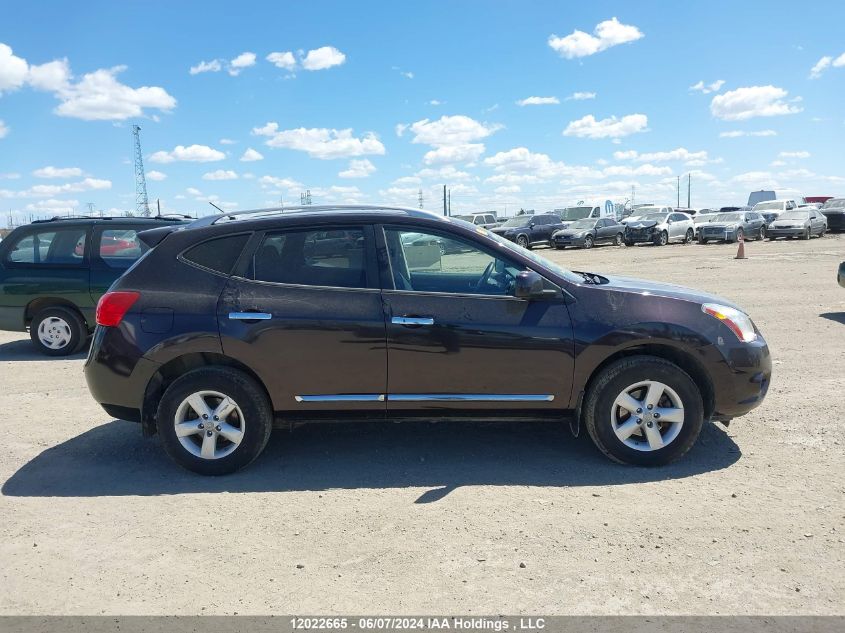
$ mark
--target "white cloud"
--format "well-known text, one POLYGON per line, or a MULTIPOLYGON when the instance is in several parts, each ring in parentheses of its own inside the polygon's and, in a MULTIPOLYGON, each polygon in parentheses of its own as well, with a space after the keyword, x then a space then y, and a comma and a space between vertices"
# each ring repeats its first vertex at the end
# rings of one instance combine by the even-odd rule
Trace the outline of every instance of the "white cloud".
POLYGON ((498 153, 484 160, 484 164, 495 169, 498 174, 487 179, 487 184, 504 184, 509 185, 534 183, 557 178, 592 178, 601 177, 602 173, 596 169, 580 166, 571 166, 564 163, 554 161, 546 154, 532 152, 524 147, 518 147, 510 150, 498 153))
POLYGON ((264 156, 260 153, 252 148, 247 148, 241 157, 239 161, 246 162, 251 162, 263 160, 264 156))
POLYGON ((569 101, 573 100, 577 101, 590 100, 595 99, 597 95, 595 92, 575 92, 571 95, 565 98, 565 100, 569 101))
POLYGON ((276 67, 287 70, 294 70, 296 67, 296 61, 294 55, 291 51, 286 51, 282 52, 272 52, 267 55, 265 59, 275 65, 276 67))
POLYGON ((4 138, 8 133, 10 129, 4 122, 1 118, 0 121, 0 139, 4 138))
POLYGON ((83 180, 75 182, 60 184, 43 184, 35 185, 23 191, 16 191, 0 190, 3 197, 35 198, 42 197, 49 197, 69 193, 77 193, 90 191, 111 189, 112 185, 110 180, 91 178, 84 178, 83 180))
POLYGON ((165 173, 155 170, 150 170, 152 171, 147 171, 145 175, 147 180, 156 181, 160 181, 164 180, 168 177, 165 173))
POLYGON ((21 177, 20 173, 14 172, 2 172, 4 173, 0 173, 0 180, 6 179, 11 180, 16 179, 20 179, 21 177))
POLYGON ((236 172, 232 170, 227 170, 219 169, 214 171, 203 174, 202 179, 211 181, 234 180, 238 178, 238 176, 236 172))
POLYGON ((237 76, 244 69, 255 65, 256 61, 256 55, 251 52, 243 52, 229 62, 228 73, 232 76, 237 76))
POLYGON ((630 114, 619 118, 613 116, 598 121, 593 115, 587 115, 575 121, 569 123, 563 134, 569 136, 598 139, 603 138, 619 138, 647 130, 648 120, 645 114, 630 114))
POLYGON ((230 139, 226 138, 221 138, 219 142, 224 145, 232 145, 237 143, 237 141, 235 140, 230 139))
POLYGON ((223 65, 220 59, 214 59, 207 62, 205 61, 200 61, 200 63, 195 66, 190 67, 189 72, 192 75, 208 72, 217 72, 222 71, 223 65))
POLYGON ((431 100, 427 102, 429 105, 435 106, 439 106, 444 104, 445 102, 435 99, 431 100))
POLYGON ((558 98, 553 96, 552 97, 548 97, 530 96, 532 97, 525 98, 516 102, 516 104, 520 106, 533 105, 542 105, 559 104, 560 102, 558 98))
POLYGON ((470 173, 456 169, 453 165, 448 165, 437 169, 426 168, 419 171, 416 175, 418 178, 426 180, 449 181, 449 182, 470 180, 472 176, 470 173))
POLYGON ((815 65, 811 68, 809 77, 812 79, 817 79, 821 76, 822 72, 828 68, 831 64, 834 59, 830 56, 824 56, 819 59, 815 65))
POLYGON ((613 156, 617 160, 635 160, 639 162, 655 162, 678 161, 708 161, 708 151, 691 152, 685 148, 680 147, 675 150, 644 153, 641 154, 635 150, 621 151, 614 152, 613 156))
POLYGON ((410 71, 400 71, 400 75, 408 79, 413 79, 414 77, 414 73, 410 71))
POLYGON ((782 151, 777 155, 781 158, 787 158, 802 159, 809 158, 811 154, 807 151, 782 151))
POLYGON ((430 145, 437 147, 449 145, 458 145, 470 143, 486 137, 498 130, 502 126, 482 123, 463 115, 443 116, 439 119, 434 121, 423 119, 408 126, 415 136, 412 142, 430 145))
POLYGON ((703 94, 709 94, 714 92, 718 92, 725 83, 725 81, 720 79, 706 85, 703 80, 701 80, 692 86, 689 87, 689 91, 694 92, 699 92, 703 94))
POLYGON ((191 187, 190 187, 186 189, 186 192, 191 195, 197 196, 202 195, 201 191, 195 188, 191 187))
POLYGON ((498 194, 503 195, 515 193, 519 193, 521 191, 521 187, 518 185, 504 185, 495 188, 494 191, 498 194))
POLYGON ((634 168, 626 165, 618 166, 609 166, 602 170, 603 175, 608 176, 663 176, 672 174, 673 170, 668 167, 659 167, 649 164, 644 164, 634 168))
POLYGON ((280 190, 298 190, 302 188, 303 184, 293 179, 287 178, 283 178, 266 175, 259 178, 259 183, 264 187, 274 188, 280 190))
POLYGON ((213 162, 225 159, 225 154, 220 151, 204 145, 193 144, 189 146, 178 145, 170 152, 162 150, 154 153, 149 157, 150 161, 156 163, 170 163, 175 161, 196 162, 213 162))
POLYGON ((780 160, 775 160, 770 163, 770 166, 774 167, 778 167, 787 165, 788 164, 784 161, 780 160))
POLYGON ((778 116, 801 112, 802 108, 795 104, 795 98, 789 102, 785 101, 789 91, 771 85, 744 87, 714 96, 710 105, 712 115, 723 120, 734 121, 745 120, 756 117, 778 116))
POLYGON ((722 132, 718 135, 721 138, 757 137, 762 137, 777 136, 777 131, 768 129, 766 130, 753 131, 739 130, 735 130, 722 132))
POLYGON ((303 151, 315 158, 324 159, 345 158, 370 154, 381 155, 385 153, 385 148, 374 133, 368 132, 359 138, 354 136, 352 129, 300 128, 279 131, 277 122, 269 122, 263 126, 252 130, 253 134, 269 137, 265 144, 271 147, 278 147, 303 151))
POLYGON ((392 185, 406 185, 421 184, 421 178, 417 176, 404 176, 397 179, 393 181, 392 185))
POLYGON ((56 92, 67 89, 72 75, 68 59, 64 58, 34 66, 30 66, 28 80, 29 84, 36 89, 52 92, 56 92))
POLYGON ((66 213, 74 211, 79 205, 79 200, 63 200, 50 198, 50 199, 40 200, 36 202, 27 204, 23 210, 37 213, 66 213))
POLYGON ((426 152, 423 158, 423 162, 428 165, 442 164, 460 162, 471 162, 476 160, 482 155, 485 150, 485 145, 478 143, 468 143, 456 145, 445 145, 426 152))
POLYGON ((40 178, 66 178, 79 177, 83 175, 82 169, 75 167, 59 168, 51 166, 46 166, 44 167, 33 171, 33 176, 40 178))
POLYGON ((312 71, 326 69, 342 64, 346 61, 346 56, 336 48, 331 46, 325 46, 317 49, 309 50, 302 60, 302 65, 305 70, 312 71))
POLYGON ((12 48, 5 44, 0 43, 0 96, 4 91, 17 89, 24 85, 27 80, 28 72, 28 64, 24 59, 14 55, 12 48))
POLYGON ((594 35, 578 30, 564 37, 559 37, 555 35, 551 35, 548 40, 548 45, 562 56, 568 59, 589 56, 614 46, 635 41, 643 37, 643 33, 635 26, 622 24, 614 17, 598 24, 593 31, 594 35))
POLYGON ((364 178, 376 171, 376 168, 370 160, 366 159, 361 159, 355 160, 351 160, 347 169, 339 172, 338 176, 342 178, 364 178))

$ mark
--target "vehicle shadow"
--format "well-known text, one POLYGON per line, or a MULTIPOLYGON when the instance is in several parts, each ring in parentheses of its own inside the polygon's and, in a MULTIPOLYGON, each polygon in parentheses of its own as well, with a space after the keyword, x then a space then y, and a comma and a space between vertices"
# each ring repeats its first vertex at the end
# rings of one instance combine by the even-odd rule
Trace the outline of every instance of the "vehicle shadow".
POLYGON ((599 453, 585 434, 573 439, 564 425, 548 422, 481 423, 477 422, 453 422, 434 424, 428 422, 332 424, 311 424, 290 431, 276 430, 262 456, 247 469, 225 477, 203 477, 178 468, 166 456, 157 440, 142 440, 137 424, 113 420, 42 452, 12 475, 2 486, 2 495, 26 497, 67 497, 171 495, 183 493, 321 491, 333 489, 429 488, 415 503, 437 502, 458 487, 478 485, 571 487, 626 484, 683 478, 726 468, 740 459, 741 450, 720 426, 706 424, 694 449, 678 462, 660 468, 639 468, 612 463, 599 453))
POLYGON ((845 312, 830 312, 826 313, 821 313, 819 316, 826 319, 837 322, 841 324, 845 324, 845 312))
POLYGON ((49 356, 38 351, 32 341, 27 338, 0 344, 0 362, 5 361, 40 361, 63 360, 72 360, 85 359, 87 352, 87 347, 82 351, 73 355, 63 356, 49 356))

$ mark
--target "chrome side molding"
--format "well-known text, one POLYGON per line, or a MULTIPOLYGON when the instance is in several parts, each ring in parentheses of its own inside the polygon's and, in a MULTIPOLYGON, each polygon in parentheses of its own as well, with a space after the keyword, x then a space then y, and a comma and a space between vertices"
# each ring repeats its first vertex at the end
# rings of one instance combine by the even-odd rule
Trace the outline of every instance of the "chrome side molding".
POLYGON ((386 397, 384 394, 320 394, 318 395, 296 395, 294 397, 297 402, 383 402, 386 397))
POLYGON ((392 317, 391 322, 392 324, 407 325, 433 325, 435 320, 431 317, 411 317, 399 316, 397 317, 392 317))
POLYGON ((227 317, 231 320, 268 320, 272 319, 272 314, 260 312, 230 312, 227 317))
POLYGON ((396 402, 530 402, 551 402, 556 397, 552 394, 318 394, 314 395, 294 395, 296 402, 382 402, 387 401, 396 402))

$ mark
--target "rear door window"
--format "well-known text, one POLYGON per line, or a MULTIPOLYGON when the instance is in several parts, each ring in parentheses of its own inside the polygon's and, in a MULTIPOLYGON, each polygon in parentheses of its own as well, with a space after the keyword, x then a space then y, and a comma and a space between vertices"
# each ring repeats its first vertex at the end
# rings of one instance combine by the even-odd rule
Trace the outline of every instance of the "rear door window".
POLYGON ((364 231, 362 227, 326 230, 296 230, 268 233, 254 253, 247 277, 257 281, 312 286, 351 288, 368 288, 364 231))
POLYGON ((23 236, 11 247, 6 256, 6 262, 30 265, 80 265, 84 264, 87 231, 85 227, 39 231, 23 236))

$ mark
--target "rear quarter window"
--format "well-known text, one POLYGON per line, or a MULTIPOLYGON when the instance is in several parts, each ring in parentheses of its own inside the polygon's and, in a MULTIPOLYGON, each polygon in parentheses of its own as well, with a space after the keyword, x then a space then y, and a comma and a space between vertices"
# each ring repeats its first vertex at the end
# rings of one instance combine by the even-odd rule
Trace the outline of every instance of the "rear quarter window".
POLYGON ((185 250, 180 258, 195 265, 223 274, 229 275, 243 250, 250 236, 248 233, 210 239, 185 250))

